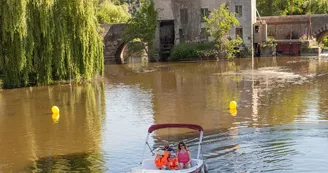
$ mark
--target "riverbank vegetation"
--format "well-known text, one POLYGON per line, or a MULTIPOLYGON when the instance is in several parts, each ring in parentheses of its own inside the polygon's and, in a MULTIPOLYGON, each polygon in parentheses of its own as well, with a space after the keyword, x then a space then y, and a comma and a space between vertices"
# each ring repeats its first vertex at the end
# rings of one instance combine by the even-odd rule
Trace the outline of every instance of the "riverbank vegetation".
POLYGON ((103 74, 103 66, 104 62, 103 51, 103 43, 99 26, 96 17, 96 6, 97 2, 94 0, 79 0, 71 1, 49 0, 12 0, 8 1, 0 1, 0 71, 3 71, 3 88, 13 88, 31 85, 37 85, 50 84, 54 81, 61 80, 78 79, 88 79, 103 74))
POLYGON ((181 60, 179 61, 190 60, 209 60, 216 59, 217 52, 216 51, 216 47, 214 43, 183 43, 173 47, 171 54, 168 60, 170 61, 174 61, 181 60))
POLYGON ((316 14, 328 14, 328 1, 326 0, 274 0, 257 0, 257 8, 259 11, 260 15, 265 16, 272 16, 291 15, 295 15, 316 14))

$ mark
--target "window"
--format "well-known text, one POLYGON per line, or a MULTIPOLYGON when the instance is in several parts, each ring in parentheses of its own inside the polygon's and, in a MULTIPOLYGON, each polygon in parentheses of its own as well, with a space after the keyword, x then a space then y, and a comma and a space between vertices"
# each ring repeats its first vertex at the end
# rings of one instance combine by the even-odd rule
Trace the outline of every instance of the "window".
POLYGON ((235 8, 236 17, 241 17, 242 15, 242 6, 240 5, 236 5, 235 8))
POLYGON ((243 39, 243 29, 241 28, 236 28, 236 40, 238 36, 242 39, 243 39))
POLYGON ((205 22, 203 21, 206 21, 204 19, 205 17, 209 17, 209 12, 208 8, 201 8, 201 21, 205 22))
POLYGON ((257 24, 255 27, 255 33, 259 33, 260 28, 257 24))
POLYGON ((209 35, 207 31, 208 31, 208 28, 201 28, 200 39, 202 41, 208 41, 208 39, 209 35))
POLYGON ((187 9, 180 9, 180 20, 181 24, 187 24, 188 22, 188 13, 187 9))
POLYGON ((179 29, 179 35, 180 43, 184 43, 185 41, 184 34, 182 29, 179 29))

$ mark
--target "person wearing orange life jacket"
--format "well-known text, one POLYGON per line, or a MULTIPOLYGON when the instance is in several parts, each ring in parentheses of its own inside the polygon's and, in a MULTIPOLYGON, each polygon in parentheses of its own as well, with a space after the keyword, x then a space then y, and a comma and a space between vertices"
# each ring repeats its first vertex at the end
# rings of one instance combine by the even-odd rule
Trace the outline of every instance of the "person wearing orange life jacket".
POLYGON ((168 159, 168 166, 170 170, 175 170, 179 168, 179 164, 178 159, 174 153, 171 153, 170 157, 168 159))
POLYGON ((161 151, 157 152, 157 153, 154 160, 155 164, 158 169, 162 169, 167 167, 167 162, 169 154, 169 152, 165 151, 161 151))

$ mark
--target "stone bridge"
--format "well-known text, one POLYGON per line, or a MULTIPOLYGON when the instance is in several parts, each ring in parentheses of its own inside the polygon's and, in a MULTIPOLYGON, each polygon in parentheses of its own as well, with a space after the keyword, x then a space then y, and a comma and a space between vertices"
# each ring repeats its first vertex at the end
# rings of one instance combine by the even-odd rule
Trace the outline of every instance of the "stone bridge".
POLYGON ((121 37, 122 32, 126 26, 126 24, 103 24, 102 27, 104 30, 103 34, 104 42, 104 54, 105 64, 109 64, 114 63, 121 64, 124 62, 123 55, 124 50, 126 45, 123 40, 122 35, 121 37))
POLYGON ((280 16, 269 16, 261 17, 262 20, 266 21, 268 28, 268 36, 273 36, 276 40, 291 39, 298 39, 302 37, 309 37, 307 38, 313 37, 317 39, 317 41, 322 41, 323 37, 328 33, 328 14, 322 14, 320 15, 302 15, 280 16))

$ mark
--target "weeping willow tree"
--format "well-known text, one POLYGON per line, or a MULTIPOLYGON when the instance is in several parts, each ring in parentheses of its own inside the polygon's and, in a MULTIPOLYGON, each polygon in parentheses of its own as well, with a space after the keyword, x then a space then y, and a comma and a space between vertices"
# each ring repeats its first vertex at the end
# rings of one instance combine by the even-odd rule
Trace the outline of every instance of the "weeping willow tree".
POLYGON ((27 60, 26 57, 25 43, 27 35, 26 10, 27 2, 24 0, 0 0, 0 35, 0 57, 1 67, 4 73, 3 84, 6 86, 20 86, 22 82, 26 82, 27 75, 23 73, 26 69, 27 60))
POLYGON ((30 84, 34 84, 38 85, 49 84, 56 80, 81 79, 89 79, 98 75, 103 75, 103 45, 99 26, 96 17, 95 10, 96 0, 0 0, 0 70, 4 71, 3 84, 4 88, 12 88, 26 86, 30 84))

